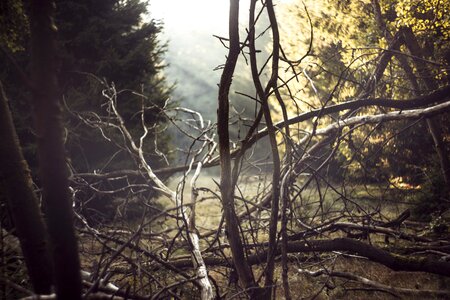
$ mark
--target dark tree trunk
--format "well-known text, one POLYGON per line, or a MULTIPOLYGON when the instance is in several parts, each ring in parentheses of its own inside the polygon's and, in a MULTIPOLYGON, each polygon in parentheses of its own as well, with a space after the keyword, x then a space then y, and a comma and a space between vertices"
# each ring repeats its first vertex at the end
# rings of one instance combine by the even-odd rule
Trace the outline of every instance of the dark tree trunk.
POLYGON ((279 37, 278 26, 273 5, 272 0, 267 0, 266 7, 270 23, 273 38, 272 47, 272 62, 271 77, 264 91, 264 95, 260 94, 260 96, 262 103, 262 108, 267 126, 269 139, 271 147, 272 160, 273 164, 272 183, 272 198, 269 231, 269 241, 267 259, 267 263, 265 273, 265 281, 264 286, 266 290, 266 298, 271 300, 272 292, 274 289, 274 285, 275 255, 275 251, 277 247, 277 235, 279 208, 281 169, 281 164, 276 137, 276 128, 274 126, 268 101, 270 91, 277 89, 279 54, 279 37))
POLYGON ((72 209, 68 187, 68 174, 66 166, 61 116, 60 99, 57 81, 57 56, 55 44, 56 27, 53 22, 54 12, 54 2, 49 0, 31 1, 31 17, 32 77, 34 87, 33 96, 34 114, 38 146, 40 180, 43 190, 43 198, 46 211, 47 225, 51 243, 55 274, 56 292, 58 299, 81 299, 81 280, 77 241, 74 230, 72 209))
MULTIPOLYGON (((406 57, 399 51, 393 53, 403 69, 404 69, 407 77, 411 84, 416 96, 419 92, 420 88, 417 82, 417 78, 414 76, 412 68, 409 65, 406 57)), ((378 0, 372 0, 372 4, 374 11, 376 21, 379 28, 381 30, 386 41, 390 43, 394 40, 394 36, 390 33, 386 26, 386 24, 383 19, 382 13, 381 12, 381 8, 378 0)), ((403 37, 401 41, 403 45, 404 43, 403 37)), ((402 33, 401 30, 397 33, 402 33)), ((401 49, 396 49, 399 50, 401 49)))
MULTIPOLYGON (((413 57, 413 61, 417 69, 419 77, 422 78, 429 92, 435 91, 439 88, 433 76, 425 62, 422 59, 424 56, 422 47, 419 44, 411 28, 400 28, 399 33, 402 33, 404 43, 413 57)), ((428 129, 433 139, 436 152, 438 155, 444 180, 448 187, 450 183, 450 161, 444 144, 443 135, 439 127, 436 123, 435 118, 427 118, 426 121, 428 129)), ((381 9, 378 0, 372 0, 372 5, 374 9, 375 16, 378 26, 383 33, 387 42, 391 43, 395 42, 395 38, 387 29, 381 13, 381 9)), ((417 79, 408 63, 403 55, 399 54, 396 56, 405 72, 414 90, 416 96, 420 95, 417 79)))
POLYGON ((221 77, 218 98, 218 127, 221 175, 220 188, 228 238, 230 245, 234 265, 239 277, 241 284, 247 289, 249 294, 253 292, 257 286, 254 279, 253 274, 246 260, 243 245, 240 236, 239 226, 234 204, 234 186, 232 181, 231 164, 231 159, 228 122, 229 118, 229 91, 237 60, 240 52, 238 24, 239 8, 239 0, 230 0, 230 16, 229 25, 230 43, 228 57, 221 77))
MULTIPOLYGON (((411 28, 406 28, 403 30, 405 43, 409 51, 413 56, 413 60, 420 76, 423 80, 428 90, 433 91, 438 89, 438 85, 434 79, 432 73, 422 59, 424 58, 423 51, 418 42, 411 28)), ((435 118, 427 118, 426 120, 429 131, 433 139, 436 151, 438 155, 444 180, 448 187, 450 184, 450 163, 448 153, 445 147, 443 135, 437 123, 435 118)))
POLYGON ((5 182, 5 191, 9 209, 12 215, 17 235, 20 241, 22 251, 26 264, 31 282, 35 293, 40 294, 50 294, 52 282, 52 266, 48 250, 47 237, 45 225, 42 217, 36 196, 33 191, 31 175, 27 163, 22 154, 18 138, 13 123, 12 117, 8 106, 8 102, 0 81, 0 136, 3 140, 0 143, 0 181, 5 182))

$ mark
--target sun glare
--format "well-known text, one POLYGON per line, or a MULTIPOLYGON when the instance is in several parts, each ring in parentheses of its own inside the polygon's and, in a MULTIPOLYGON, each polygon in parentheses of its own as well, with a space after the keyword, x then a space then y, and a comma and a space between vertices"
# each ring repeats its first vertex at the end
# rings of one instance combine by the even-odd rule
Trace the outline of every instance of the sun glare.
POLYGON ((212 33, 222 34, 226 32, 229 4, 229 0, 192 0, 188 1, 182 0, 174 0, 170 1, 166 0, 152 0, 150 3, 150 12, 152 17, 156 19, 160 19, 164 22, 164 26, 167 32, 193 30, 198 31, 203 31, 206 29, 212 33))

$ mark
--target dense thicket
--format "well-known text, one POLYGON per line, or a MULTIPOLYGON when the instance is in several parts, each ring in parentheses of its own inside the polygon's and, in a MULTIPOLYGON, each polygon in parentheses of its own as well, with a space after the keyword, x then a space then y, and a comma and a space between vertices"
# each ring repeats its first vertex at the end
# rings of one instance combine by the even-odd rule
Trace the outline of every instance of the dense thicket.
MULTIPOLYGON (((143 132, 140 118, 138 112, 145 109, 145 122, 149 129, 148 137, 155 140, 144 144, 144 154, 156 167, 164 165, 170 155, 163 157, 155 153, 168 153, 169 137, 165 133, 156 131, 154 125, 166 122, 167 118, 160 110, 167 100, 172 89, 166 84, 163 72, 164 64, 162 62, 165 46, 157 39, 162 27, 157 21, 148 19, 147 3, 136 0, 128 1, 111 0, 95 1, 74 1, 65 0, 57 2, 55 19, 58 29, 56 40, 58 50, 56 59, 57 63, 60 96, 63 101, 65 137, 65 147, 71 172, 111 171, 121 169, 132 169, 136 166, 133 160, 126 157, 126 145, 116 145, 113 141, 121 143, 121 133, 114 129, 107 129, 103 132, 110 140, 99 138, 103 134, 93 127, 94 123, 109 113, 104 109, 105 98, 101 95, 106 84, 113 83, 122 96, 118 104, 125 122, 134 138, 138 138, 143 132), (79 120, 78 115, 87 116, 92 122, 88 124, 79 120)), ((28 3, 14 0, 8 0, 7 6, 2 6, 2 14, 0 20, 4 26, 0 29, 1 49, 0 61, 4 67, 0 72, 0 78, 11 101, 11 109, 24 154, 30 166, 36 181, 37 159, 36 136, 31 115, 31 94, 30 83, 26 78, 30 68, 29 39, 28 3)), ((110 197, 100 206, 101 196, 97 195, 90 205, 108 215, 106 207, 110 202, 110 197)), ((92 193, 80 193, 81 198, 91 199, 92 193)))
MULTIPOLYGON (((140 120, 135 114, 141 110, 141 97, 133 95, 131 91, 141 93, 147 98, 144 102, 146 109, 145 119, 149 125, 165 121, 158 109, 168 99, 169 91, 162 75, 162 56, 165 48, 156 40, 161 28, 155 21, 144 22, 143 18, 147 11, 147 3, 135 0, 127 1, 109 0, 105 1, 59 1, 57 19, 60 31, 60 47, 62 55, 61 71, 62 87, 66 97, 65 101, 72 110, 99 113, 104 100, 100 91, 105 87, 86 73, 92 74, 103 80, 115 83, 117 90, 126 90, 126 96, 118 105, 126 122, 133 130, 135 134, 139 134, 140 120)), ((72 123, 73 134, 69 135, 68 148, 79 172, 104 168, 109 158, 113 155, 115 150, 97 138, 97 132, 80 128, 72 123)), ((119 155, 106 169, 113 169, 127 166, 119 161, 124 157, 119 155)), ((160 148, 167 151, 167 139, 159 138, 160 148)), ((153 153, 151 143, 147 147, 148 153, 153 153)), ((151 161, 156 162, 157 158, 153 157, 151 161)))
MULTIPOLYGON (((56 21, 58 28, 58 56, 60 91, 68 108, 73 111, 100 113, 103 100, 101 92, 104 87, 98 79, 114 82, 118 90, 128 90, 126 99, 118 104, 128 125, 138 134, 139 120, 134 114, 141 110, 141 97, 134 95, 131 90, 145 95, 146 121, 150 124, 165 121, 157 107, 162 106, 167 99, 170 91, 164 80, 162 58, 164 46, 156 39, 162 27, 154 20, 143 20, 148 16, 146 3, 137 0, 129 1, 108 0, 102 1, 64 1, 57 2, 56 21)), ((28 33, 27 29, 26 4, 24 9, 19 1, 8 1, 19 7, 15 10, 7 9, 4 17, 9 26, 2 36, 8 37, 9 43, 2 43, 3 52, 0 58, 5 67, 0 74, 8 94, 12 100, 13 112, 18 129, 18 133, 22 141, 26 156, 33 168, 35 167, 35 147, 34 136, 29 115, 29 94, 14 66, 12 59, 24 70, 28 70, 29 62, 27 38, 28 33)), ((115 151, 108 143, 97 138, 97 133, 67 114, 66 125, 68 135, 66 143, 66 148, 76 171, 85 171, 103 168, 115 151)), ((115 161, 109 162, 108 168, 113 169, 125 166, 119 154, 115 161)), ((167 150, 167 137, 160 137, 158 147, 162 150, 167 150)), ((154 145, 150 143, 147 148, 148 153, 153 153, 152 149, 154 145)), ((149 157, 153 161, 158 161, 158 157, 149 157)))
MULTIPOLYGON (((287 5, 284 9, 290 16, 295 15, 299 16, 287 22, 297 24, 286 29, 291 34, 286 36, 285 50, 289 58, 299 56, 297 44, 302 42, 304 50, 312 42, 311 53, 314 58, 307 57, 304 70, 311 81, 303 80, 306 87, 312 83, 313 87, 299 92, 310 106, 320 106, 318 99, 327 99, 332 103, 339 103, 355 97, 369 97, 406 99, 425 94, 449 83, 448 72, 450 45, 448 36, 450 20, 446 12, 449 8, 448 2, 430 0, 426 1, 396 0, 380 1, 324 1, 319 6, 312 2, 305 2, 311 18, 309 21, 301 3, 287 5), (416 41, 417 51, 411 49, 411 40, 416 41), (301 28, 295 37, 295 28, 301 28), (312 41, 309 36, 312 29, 312 41)), ((413 185, 428 183, 432 180, 434 185, 442 186, 442 170, 439 157, 433 144, 433 138, 425 121, 417 122, 406 121, 393 124, 381 124, 373 129, 359 129, 352 132, 340 143, 339 154, 333 158, 332 168, 327 168, 330 180, 342 180, 347 177, 357 181, 362 178, 374 182, 382 182, 400 180, 413 185)), ((445 121, 449 114, 445 114, 435 119, 437 125, 442 142, 450 131, 449 123, 445 121)), ((447 154, 450 150, 448 143, 442 143, 442 148, 447 154)), ((375 112, 372 107, 364 112, 375 112)), ((304 104, 298 104, 304 109, 304 104)))

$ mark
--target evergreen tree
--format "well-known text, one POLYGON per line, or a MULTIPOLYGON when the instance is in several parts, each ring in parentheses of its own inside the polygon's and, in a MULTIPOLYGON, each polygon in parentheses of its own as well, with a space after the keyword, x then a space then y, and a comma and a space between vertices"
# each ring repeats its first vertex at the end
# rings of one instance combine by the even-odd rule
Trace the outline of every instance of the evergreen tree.
MULTIPOLYGON (((98 114, 105 114, 101 106, 105 101, 101 93, 103 86, 94 76, 109 83, 113 82, 118 90, 142 92, 148 100, 147 106, 156 105, 155 108, 146 110, 146 120, 149 125, 164 122, 164 118, 157 108, 165 102, 171 91, 162 75, 163 68, 162 57, 166 48, 157 40, 162 26, 154 20, 143 20, 147 13, 147 1, 132 0, 128 1, 112 0, 102 0, 98 1, 84 0, 79 1, 61 0, 56 3, 56 23, 58 30, 59 80, 65 102, 70 110, 81 112, 94 112, 98 114)), ((25 41, 28 39, 27 4, 22 8, 21 1, 7 0, 15 5, 9 9, 10 13, 2 17, 1 22, 11 26, 10 30, 1 30, 1 41, 3 52, 0 57, 4 69, 0 71, 0 77, 3 81, 7 92, 13 100, 12 109, 18 133, 23 145, 25 155, 32 169, 36 168, 35 139, 29 112, 29 91, 25 89, 18 73, 7 54, 14 59, 26 73, 29 67, 29 49, 25 41)), ((84 172, 102 168, 112 155, 117 151, 116 147, 99 137, 99 132, 86 126, 71 115, 67 113, 66 126, 68 133, 66 148, 76 171, 84 172)), ((141 108, 141 98, 129 92, 122 94, 118 106, 127 124, 137 137, 140 133, 140 119, 137 113, 141 108)), ((119 154, 114 161, 108 164, 109 169, 129 167, 119 154)), ((168 138, 158 137, 158 149, 167 150, 168 138)), ((152 153, 153 143, 147 143, 146 153, 152 153)), ((149 156, 150 161, 157 165, 160 158, 149 156)))
MULTIPOLYGON (((66 104, 64 119, 66 153, 71 163, 72 172, 92 172, 96 170, 107 171, 138 168, 125 151, 103 138, 100 132, 82 122, 70 112, 90 114, 106 115, 102 90, 104 86, 97 78, 109 83, 114 83, 118 91, 125 90, 121 93, 117 104, 127 126, 136 139, 142 134, 140 114, 142 97, 135 95, 131 91, 142 92, 146 99, 145 119, 150 130, 144 149, 147 160, 157 169, 165 160, 156 155, 154 139, 158 141, 158 150, 168 152, 169 136, 159 132, 157 136, 153 125, 163 124, 167 120, 158 108, 162 106, 171 93, 171 88, 167 86, 162 72, 164 68, 162 60, 166 47, 157 40, 162 27, 157 21, 144 19, 148 16, 148 1, 132 0, 128 1, 114 0, 83 0, 77 1, 61 0, 56 2, 56 10, 55 23, 58 28, 57 41, 58 78, 60 89, 59 94, 66 104)), ((32 171, 34 181, 40 186, 36 173, 38 168, 36 140, 36 135, 31 116, 31 97, 32 87, 23 80, 30 72, 29 21, 29 3, 18 0, 8 0, 6 6, 1 3, 0 54, 0 80, 4 83, 4 87, 11 100, 10 107, 18 136, 21 142, 23 153, 32 171)), ((100 195, 92 198, 92 190, 77 193, 77 199, 83 203, 86 199, 90 199, 90 206, 110 217, 100 195)), ((104 133, 120 143, 124 141, 117 131, 112 130, 104 133)), ((106 203, 111 206, 112 201, 108 195, 106 203)), ((114 181, 115 186, 128 183, 114 181)))
MULTIPOLYGON (((170 92, 161 74, 163 67, 161 60, 165 48, 156 39, 162 27, 154 21, 144 22, 143 17, 147 12, 147 3, 136 0, 126 1, 112 0, 92 1, 88 0, 78 1, 63 0, 58 3, 57 23, 59 24, 60 40, 60 47, 62 55, 61 72, 61 79, 68 106, 75 111, 92 111, 103 115, 101 105, 106 99, 101 95, 102 85, 88 73, 110 82, 114 82, 118 90, 142 92, 149 100, 146 106, 153 104, 161 106, 168 97, 170 92)), ((76 168, 80 171, 85 171, 102 168, 117 149, 105 141, 98 138, 99 133, 89 128, 81 127, 78 120, 72 120, 70 127, 73 134, 69 135, 68 148, 76 168)), ((118 106, 127 124, 136 135, 140 134, 140 119, 137 113, 141 108, 141 98, 127 91, 119 100, 118 106)), ((150 124, 165 121, 157 109, 146 111, 146 121, 150 124)), ((113 169, 128 167, 123 164, 119 154, 116 161, 108 166, 113 169)), ((159 138, 161 149, 167 149, 167 139, 159 138)), ((148 153, 152 153, 152 143, 146 149, 148 153)), ((157 157, 149 158, 157 164, 157 157)))

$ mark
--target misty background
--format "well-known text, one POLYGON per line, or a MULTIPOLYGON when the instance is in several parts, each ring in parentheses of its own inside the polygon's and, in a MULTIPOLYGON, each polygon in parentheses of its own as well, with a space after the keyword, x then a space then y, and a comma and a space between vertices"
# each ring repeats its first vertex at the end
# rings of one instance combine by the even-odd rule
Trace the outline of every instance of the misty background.
MULTIPOLYGON (((226 41, 221 42, 218 37, 228 38, 228 24, 229 0, 204 0, 182 1, 152 0, 149 7, 150 17, 163 24, 163 32, 160 36, 160 41, 167 44, 167 50, 164 61, 167 66, 164 72, 168 82, 175 85, 175 89, 172 95, 174 101, 180 105, 200 112, 206 120, 216 121, 218 86, 228 50, 226 41)), ((231 104, 230 114, 235 116, 231 119, 231 135, 234 140, 242 139, 250 119, 255 116, 255 105, 254 101, 235 92, 255 96, 250 69, 245 59, 241 56, 237 65, 230 93, 231 104)), ((268 32, 257 41, 258 53, 260 67, 267 58, 267 50, 270 45, 270 36, 268 32)), ((248 16, 249 0, 240 1, 240 17, 241 39, 245 38, 246 30, 248 26, 248 16)), ((178 148, 185 148, 190 142, 181 134, 174 133, 176 137, 173 141, 178 148)), ((266 29, 268 21, 264 15, 258 24, 257 34, 266 29)), ((265 156, 268 152, 260 146, 258 157, 265 156)))

